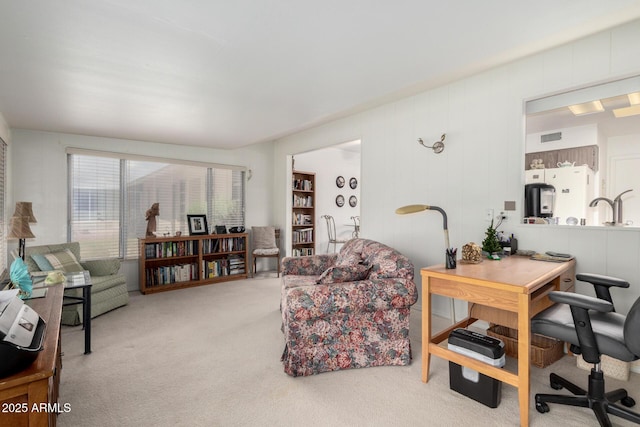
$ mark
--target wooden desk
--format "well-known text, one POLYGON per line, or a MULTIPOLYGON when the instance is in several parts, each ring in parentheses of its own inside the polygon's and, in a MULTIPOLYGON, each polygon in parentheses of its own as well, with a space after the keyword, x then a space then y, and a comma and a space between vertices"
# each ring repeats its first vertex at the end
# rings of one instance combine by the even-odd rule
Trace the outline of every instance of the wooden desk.
POLYGON ((529 426, 530 386, 530 321, 531 317, 553 304, 547 297, 550 291, 563 289, 562 277, 575 268, 575 260, 562 263, 535 261, 525 257, 511 256, 498 261, 485 260, 479 264, 463 264, 459 262, 456 269, 446 270, 443 264, 421 269, 422 281, 423 310, 422 321, 422 382, 428 382, 430 358, 432 354, 475 370, 518 388, 521 426, 529 426), (517 314, 518 339, 518 373, 513 373, 503 369, 491 366, 482 362, 449 350, 439 344, 447 339, 451 330, 458 327, 466 327, 469 318, 463 320, 433 336, 431 329, 431 295, 441 295, 500 309, 517 314))
POLYGON ((35 310, 46 323, 47 327, 45 334, 44 348, 33 363, 26 369, 14 375, 0 379, 0 407, 3 411, 0 415, 0 425, 21 426, 55 426, 57 413, 58 389, 61 366, 60 339, 60 328, 63 294, 63 286, 62 284, 49 287, 45 298, 29 300, 27 304, 35 310), (33 411, 34 405, 41 410, 33 411))

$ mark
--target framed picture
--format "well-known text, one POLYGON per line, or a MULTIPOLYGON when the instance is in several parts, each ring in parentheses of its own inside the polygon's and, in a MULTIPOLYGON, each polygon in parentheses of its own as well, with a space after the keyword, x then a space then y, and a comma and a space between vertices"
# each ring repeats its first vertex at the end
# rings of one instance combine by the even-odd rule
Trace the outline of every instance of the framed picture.
POLYGON ((336 204, 338 207, 342 207, 344 205, 345 201, 344 196, 340 195, 338 195, 335 200, 336 204))
POLYGON ((354 177, 352 177, 349 182, 350 188, 352 189, 356 189, 358 185, 358 180, 354 177))
POLYGON ((187 215, 188 227, 189 231, 189 235, 204 235, 208 234, 208 229, 206 215, 187 215))
POLYGON ((343 188, 345 184, 345 180, 343 176, 338 176, 336 179, 336 186, 339 188, 343 188))
POLYGON ((228 232, 226 226, 227 225, 216 225, 215 228, 215 234, 228 234, 228 232))
POLYGON ((357 197, 352 195, 349 199, 349 205, 352 207, 356 207, 357 205, 357 197))

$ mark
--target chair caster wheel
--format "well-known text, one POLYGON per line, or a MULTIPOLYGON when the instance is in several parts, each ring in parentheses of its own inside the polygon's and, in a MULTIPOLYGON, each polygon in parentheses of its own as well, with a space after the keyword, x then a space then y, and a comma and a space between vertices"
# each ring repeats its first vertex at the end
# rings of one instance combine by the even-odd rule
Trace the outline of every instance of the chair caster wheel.
POLYGON ((540 413, 545 413, 549 412, 550 408, 549 408, 548 404, 544 403, 545 402, 541 403, 536 402, 536 406, 535 404, 536 410, 540 413))
POLYGON ((634 406, 636 402, 635 401, 634 399, 628 396, 622 398, 620 402, 626 407, 630 408, 634 406))

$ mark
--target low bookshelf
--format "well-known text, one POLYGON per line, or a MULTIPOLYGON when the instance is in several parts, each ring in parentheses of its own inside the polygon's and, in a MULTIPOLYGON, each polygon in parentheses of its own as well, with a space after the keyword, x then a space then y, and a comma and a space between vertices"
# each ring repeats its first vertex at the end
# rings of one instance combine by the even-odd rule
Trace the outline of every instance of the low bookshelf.
POLYGON ((216 234, 193 236, 179 236, 164 238, 149 238, 139 239, 139 266, 140 280, 139 285, 141 293, 147 294, 247 278, 247 262, 248 258, 247 233, 236 234, 216 234))

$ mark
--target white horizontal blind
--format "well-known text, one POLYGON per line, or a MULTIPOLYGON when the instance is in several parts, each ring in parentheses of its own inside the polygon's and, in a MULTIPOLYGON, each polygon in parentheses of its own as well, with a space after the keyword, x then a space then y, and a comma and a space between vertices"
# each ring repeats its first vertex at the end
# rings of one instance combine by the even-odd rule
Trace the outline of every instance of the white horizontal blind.
POLYGON ((120 159, 81 155, 69 155, 70 195, 70 240, 80 242, 81 252, 81 258, 104 257, 120 257, 120 159))
POLYGON ((156 235, 175 235, 176 231, 181 231, 184 235, 188 235, 187 214, 198 214, 207 215, 207 167, 140 161, 127 161, 125 174, 126 198, 125 222, 126 238, 126 258, 136 258, 138 253, 136 238, 145 236, 147 226, 146 213, 153 203, 159 203, 160 213, 156 218, 156 235))
POLYGON ((93 154, 79 150, 72 150, 69 156, 70 186, 70 240, 81 241, 82 259, 98 258, 108 256, 134 258, 138 255, 137 239, 145 236, 147 227, 146 212, 154 203, 158 202, 160 212, 156 219, 156 235, 174 235, 178 231, 188 235, 187 214, 201 214, 207 216, 209 230, 213 230, 214 225, 244 226, 244 170, 236 166, 223 166, 207 167, 205 163, 185 162, 174 163, 151 158, 120 159, 113 153, 99 153, 93 154))
POLYGON ((244 171, 217 168, 211 170, 210 176, 212 181, 210 187, 212 193, 208 199, 211 201, 209 208, 209 221, 213 221, 212 226, 219 225, 225 225, 227 229, 237 226, 244 226, 245 219, 244 214, 245 205, 244 194, 244 171))

